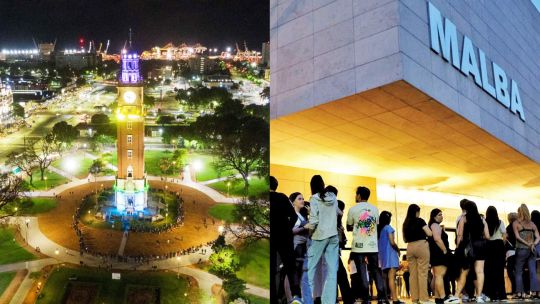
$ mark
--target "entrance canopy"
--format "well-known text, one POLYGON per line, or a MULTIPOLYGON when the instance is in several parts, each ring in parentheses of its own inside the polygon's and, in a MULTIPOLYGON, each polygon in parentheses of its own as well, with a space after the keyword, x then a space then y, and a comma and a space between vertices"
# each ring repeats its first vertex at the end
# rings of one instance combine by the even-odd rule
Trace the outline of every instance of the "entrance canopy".
POLYGON ((500 201, 540 206, 540 165, 440 103, 404 81, 397 82, 275 119, 271 121, 271 163, 293 167, 322 170, 353 175, 375 177, 378 183, 438 192, 472 195, 500 201))

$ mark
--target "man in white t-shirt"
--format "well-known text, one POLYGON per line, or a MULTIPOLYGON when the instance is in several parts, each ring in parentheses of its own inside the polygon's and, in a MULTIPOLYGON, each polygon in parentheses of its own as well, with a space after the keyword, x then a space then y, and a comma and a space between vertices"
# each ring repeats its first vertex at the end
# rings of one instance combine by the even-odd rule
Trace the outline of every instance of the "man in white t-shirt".
POLYGON ((379 211, 375 206, 367 202, 370 195, 370 191, 367 187, 359 186, 356 191, 356 205, 349 209, 347 217, 347 231, 353 231, 353 235, 350 258, 354 261, 357 270, 360 275, 360 284, 361 288, 356 297, 362 299, 363 303, 370 303, 368 272, 370 277, 374 278, 377 290, 378 303, 389 303, 386 297, 384 283, 380 269, 378 259, 378 238, 377 227, 379 216, 379 211))

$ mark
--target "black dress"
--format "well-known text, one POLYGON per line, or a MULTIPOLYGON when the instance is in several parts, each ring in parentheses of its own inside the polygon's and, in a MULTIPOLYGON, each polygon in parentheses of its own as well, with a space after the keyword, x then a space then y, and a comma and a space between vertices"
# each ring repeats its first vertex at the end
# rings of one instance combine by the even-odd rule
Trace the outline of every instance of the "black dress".
MULTIPOLYGON (((448 266, 448 260, 447 255, 443 252, 435 241, 433 237, 429 237, 428 242, 429 242, 430 254, 430 263, 432 267, 435 266, 448 266)), ((448 236, 445 231, 441 229, 441 238, 443 242, 447 252, 449 251, 449 247, 448 236)))

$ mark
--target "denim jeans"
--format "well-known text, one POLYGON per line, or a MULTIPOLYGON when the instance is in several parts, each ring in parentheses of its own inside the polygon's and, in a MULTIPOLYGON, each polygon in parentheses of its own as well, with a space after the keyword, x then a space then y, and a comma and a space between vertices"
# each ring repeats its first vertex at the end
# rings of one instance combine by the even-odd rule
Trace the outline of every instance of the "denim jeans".
POLYGON ((526 261, 528 266, 530 279, 530 288, 531 292, 540 291, 539 285, 537 280, 536 269, 536 256, 532 253, 530 249, 518 248, 516 250, 515 270, 516 292, 519 293, 524 293, 523 275, 524 267, 526 261))
POLYGON ((333 304, 336 302, 337 284, 337 277, 339 253, 339 243, 338 236, 336 235, 329 238, 321 240, 313 240, 308 250, 308 274, 309 284, 312 291, 314 288, 314 284, 316 268, 318 261, 324 256, 327 266, 326 279, 323 288, 321 299, 322 304, 333 304))
POLYGON ((308 265, 308 261, 307 257, 305 257, 303 265, 303 269, 301 281, 301 287, 303 304, 313 304, 312 292, 309 283, 307 269, 308 265))

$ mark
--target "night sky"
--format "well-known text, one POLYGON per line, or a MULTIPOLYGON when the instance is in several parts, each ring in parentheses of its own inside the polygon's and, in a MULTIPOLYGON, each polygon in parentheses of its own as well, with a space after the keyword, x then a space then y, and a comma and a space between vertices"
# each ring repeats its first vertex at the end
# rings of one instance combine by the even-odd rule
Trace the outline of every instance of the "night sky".
POLYGON ((168 42, 173 42, 176 46, 179 42, 194 43, 199 42, 210 48, 218 47, 221 51, 227 46, 234 47, 236 41, 242 46, 245 39, 249 48, 260 50, 262 42, 269 41, 269 0, 0 0, 0 49, 25 48, 33 48, 32 37, 38 42, 54 41, 57 37, 57 48, 77 48, 79 38, 84 37, 86 41, 93 39, 98 47, 100 41, 105 44, 107 39, 111 40, 110 53, 119 51, 127 39, 129 27, 133 30, 134 46, 140 51, 156 45, 161 46, 168 42))

